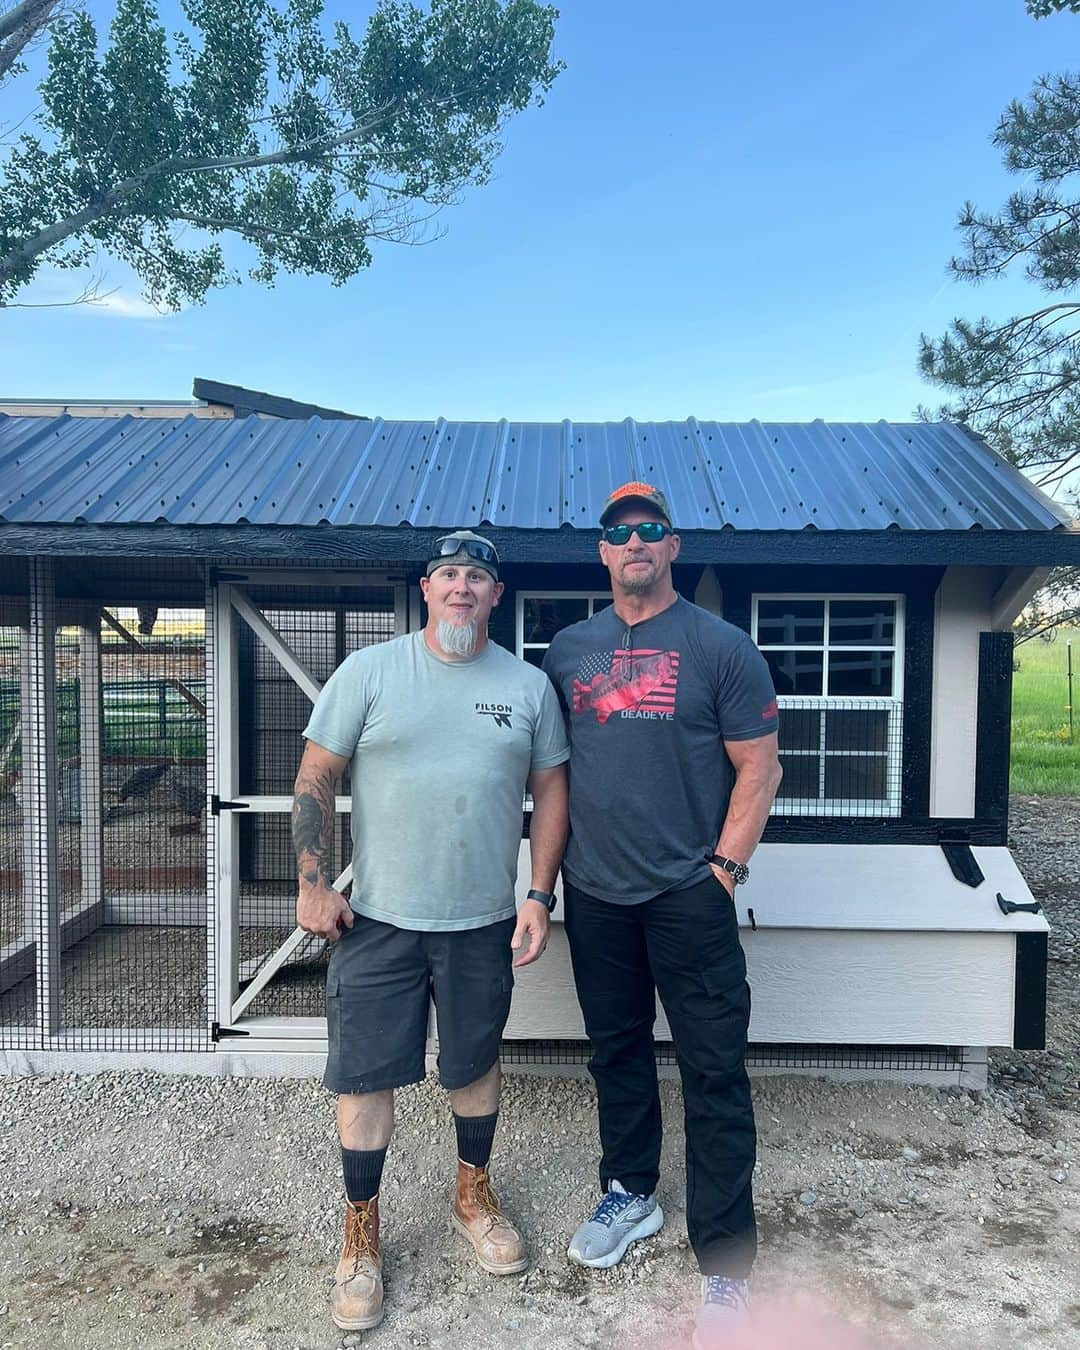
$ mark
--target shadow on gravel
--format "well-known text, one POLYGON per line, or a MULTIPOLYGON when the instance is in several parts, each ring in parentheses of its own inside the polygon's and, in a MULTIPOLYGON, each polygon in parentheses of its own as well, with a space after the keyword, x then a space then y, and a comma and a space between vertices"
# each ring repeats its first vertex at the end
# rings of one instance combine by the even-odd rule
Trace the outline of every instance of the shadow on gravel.
POLYGON ((67 1259, 63 1273, 36 1271, 24 1279, 33 1309, 51 1308, 53 1317, 64 1318, 91 1303, 115 1305, 118 1315, 181 1318, 219 1325, 223 1321, 244 1322, 247 1311, 241 1301, 289 1254, 279 1227, 232 1218, 197 1228, 187 1242, 179 1234, 163 1243, 159 1235, 130 1239, 105 1250, 81 1217, 75 1220, 65 1217, 67 1231, 80 1233, 80 1241, 67 1259))

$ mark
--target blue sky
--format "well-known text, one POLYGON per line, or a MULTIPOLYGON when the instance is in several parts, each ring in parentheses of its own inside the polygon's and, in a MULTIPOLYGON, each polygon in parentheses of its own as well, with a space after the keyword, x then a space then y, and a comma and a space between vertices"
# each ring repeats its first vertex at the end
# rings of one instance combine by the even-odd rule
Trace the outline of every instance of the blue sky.
MULTIPOLYGON (((903 419, 940 397, 915 372, 918 332, 941 332, 954 314, 1007 314, 1031 299, 1021 278, 974 289, 948 280, 944 265, 958 243, 954 220, 965 198, 994 207, 1016 186, 989 139, 1001 111, 1042 73, 1067 68, 1080 38, 1080 16, 1028 19, 1021 0, 904 0, 886 4, 781 0, 755 7, 701 0, 564 0, 556 52, 568 64, 544 104, 509 123, 495 179, 441 216, 442 238, 422 247, 381 246, 371 269, 340 289, 317 278, 282 278, 270 292, 251 283, 212 294, 205 306, 167 317, 145 317, 136 282, 104 259, 105 285, 119 287, 109 309, 9 309, 0 320, 4 397, 187 398, 196 375, 385 417, 552 420, 707 418, 724 420, 903 419)), ((327 0, 328 12, 359 27, 372 6, 327 0)), ((33 294, 52 299, 71 279, 45 276, 33 294)), ((109 5, 92 0, 91 13, 108 15, 109 5)))

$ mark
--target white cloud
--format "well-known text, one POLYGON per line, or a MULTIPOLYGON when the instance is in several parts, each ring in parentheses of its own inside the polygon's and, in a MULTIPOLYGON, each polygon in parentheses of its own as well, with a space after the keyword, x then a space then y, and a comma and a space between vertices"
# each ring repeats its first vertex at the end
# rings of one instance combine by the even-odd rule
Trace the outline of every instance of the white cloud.
POLYGON ((87 307, 87 311, 93 313, 106 313, 118 318, 129 319, 159 319, 168 317, 171 311, 158 309, 139 296, 131 295, 119 290, 114 292, 104 294, 92 301, 87 307))
POLYGON ((113 271, 122 272, 118 278, 89 268, 68 270, 48 265, 43 266, 33 280, 15 299, 14 304, 29 307, 69 309, 72 313, 128 320, 155 320, 168 317, 174 311, 156 308, 139 294, 139 278, 129 269, 117 263, 113 271))

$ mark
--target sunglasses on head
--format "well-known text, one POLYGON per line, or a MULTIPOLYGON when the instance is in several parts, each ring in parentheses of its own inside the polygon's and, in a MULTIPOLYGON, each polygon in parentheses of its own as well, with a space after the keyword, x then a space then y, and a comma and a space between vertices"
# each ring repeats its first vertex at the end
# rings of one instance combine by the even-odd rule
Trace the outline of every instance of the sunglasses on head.
POLYGON ((641 541, 647 543, 656 543, 674 532, 670 526, 658 521, 644 521, 635 523, 609 525, 603 528, 603 538, 607 543, 618 546, 625 545, 629 540, 632 534, 636 532, 641 541))
POLYGON ((490 564, 497 567, 499 563, 498 554, 493 546, 480 540, 463 539, 447 536, 436 540, 431 555, 432 559, 443 557, 455 557, 463 553, 474 560, 490 564))

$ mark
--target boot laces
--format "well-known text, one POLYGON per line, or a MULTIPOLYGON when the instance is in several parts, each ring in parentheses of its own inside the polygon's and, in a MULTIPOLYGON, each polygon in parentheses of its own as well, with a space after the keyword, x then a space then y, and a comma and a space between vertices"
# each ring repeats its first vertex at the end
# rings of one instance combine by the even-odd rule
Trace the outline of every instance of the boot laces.
POLYGON ((372 1211, 367 1205, 362 1207, 349 1204, 347 1214, 345 1241, 345 1258, 352 1261, 352 1273, 356 1273, 362 1260, 367 1257, 375 1258, 379 1255, 373 1230, 374 1226, 372 1211))
POLYGON ((504 1223, 504 1218, 501 1212, 499 1200, 491 1185, 490 1179, 485 1169, 480 1168, 476 1173, 473 1188, 473 1194, 477 1204, 481 1207, 494 1223, 504 1223))

